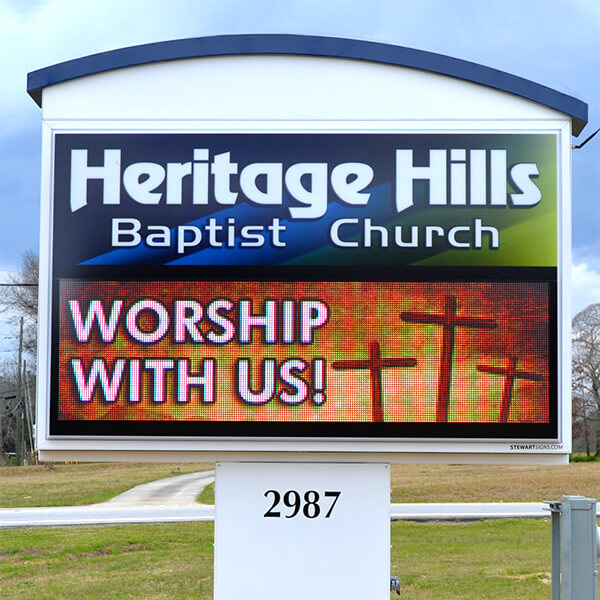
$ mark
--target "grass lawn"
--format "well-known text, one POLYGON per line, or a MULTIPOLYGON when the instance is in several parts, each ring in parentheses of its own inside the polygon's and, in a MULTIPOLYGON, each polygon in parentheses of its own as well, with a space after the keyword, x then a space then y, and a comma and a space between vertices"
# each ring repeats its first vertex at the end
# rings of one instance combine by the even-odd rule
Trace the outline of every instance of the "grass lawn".
POLYGON ((212 597, 213 527, 211 523, 61 528, 44 529, 0 530, 0 596, 2 600, 17 599, 70 600, 99 599, 183 599, 212 597))
POLYGON ((184 473, 213 469, 215 463, 85 463, 58 463, 50 466, 0 467, 0 507, 58 506, 83 505, 105 501, 139 484, 184 473))
MULTIPOLYGON (((211 599, 213 592, 213 525, 209 523, 187 523, 183 524, 7 530, 0 530, 0 594, 3 600, 29 600, 36 597, 45 600, 96 600, 211 599)), ((391 573, 400 577, 403 598, 407 600, 547 600, 550 596, 550 523, 546 520, 504 520, 467 523, 392 523, 391 573)))
MULTIPOLYGON (((577 462, 564 466, 476 465, 437 465, 417 464, 393 465, 391 470, 392 502, 506 502, 554 500, 565 494, 600 498, 600 462, 577 462)), ((0 467, 0 507, 80 505, 104 501, 138 484, 183 473, 212 469, 215 463, 111 463, 61 464, 51 467, 0 467)), ((200 497, 201 502, 211 505, 214 501, 214 492, 211 485, 200 497)))
MULTIPOLYGON (((213 523, 170 524, 0 530, 0 599, 5 600, 38 598, 42 600, 171 599, 210 599, 213 594, 213 523)), ((550 596, 550 522, 546 520, 505 520, 464 523, 392 523, 391 574, 401 577, 402 597, 408 600, 523 600, 547 600, 550 596)), ((392 502, 538 501, 544 499, 559 499, 564 493, 600 497, 600 462, 580 462, 561 467, 430 465, 396 465, 392 467, 392 502)), ((58 464, 53 467, 8 467, 0 469, 0 504, 6 506, 27 506, 79 504, 103 500, 144 481, 213 468, 214 464, 58 464)), ((212 489, 205 490, 200 501, 213 503, 212 489)))
MULTIPOLYGON (((560 500, 562 495, 581 495, 593 498, 600 498, 600 462, 577 462, 567 466, 551 467, 512 465, 393 465, 391 471, 392 503, 441 503, 464 502, 539 502, 545 500, 560 500)), ((205 504, 214 504, 214 485, 206 486, 198 500, 205 504)))
POLYGON ((401 578, 402 596, 405 600, 549 600, 551 592, 551 564, 550 521, 545 520, 514 520, 482 521, 467 523, 433 523, 425 524, 394 522, 392 528, 391 573, 401 578))
POLYGON ((432 502, 535 502, 560 499, 562 495, 581 495, 593 498, 600 498, 600 462, 577 462, 562 466, 492 465, 393 465, 391 471, 392 503, 432 502))

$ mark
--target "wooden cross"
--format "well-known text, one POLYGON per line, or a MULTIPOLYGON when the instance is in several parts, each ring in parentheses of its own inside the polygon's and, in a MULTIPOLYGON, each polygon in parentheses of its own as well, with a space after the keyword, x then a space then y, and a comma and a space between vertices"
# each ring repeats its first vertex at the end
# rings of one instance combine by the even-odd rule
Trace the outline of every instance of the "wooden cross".
POLYGON ((372 394, 372 422, 384 422, 382 398, 382 382, 381 377, 382 369, 386 368, 403 367, 411 367, 417 365, 417 360, 413 358, 381 358, 380 345, 378 341, 370 342, 368 359, 344 360, 335 361, 331 364, 334 370, 360 369, 369 369, 370 373, 372 394))
POLYGON ((442 346, 436 410, 436 423, 447 422, 450 397, 452 370, 452 361, 454 345, 455 327, 466 327, 480 329, 493 329, 497 327, 497 322, 491 319, 486 319, 463 316, 457 316, 457 298, 448 294, 445 298, 445 314, 439 314, 419 312, 402 312, 400 316, 403 321, 415 323, 440 325, 443 327, 442 346))
POLYGON ((540 382, 544 380, 546 376, 530 372, 516 370, 517 361, 517 357, 513 355, 508 355, 508 366, 504 368, 488 365, 477 365, 477 371, 505 376, 504 387, 502 399, 502 405, 500 415, 500 422, 505 423, 508 421, 514 383, 517 378, 540 382))

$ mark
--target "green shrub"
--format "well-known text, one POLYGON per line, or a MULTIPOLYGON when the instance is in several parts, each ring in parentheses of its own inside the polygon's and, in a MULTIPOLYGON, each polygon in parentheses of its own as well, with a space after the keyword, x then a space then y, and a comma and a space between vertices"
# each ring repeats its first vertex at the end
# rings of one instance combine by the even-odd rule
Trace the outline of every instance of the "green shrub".
POLYGON ((570 462, 593 462, 598 461, 598 456, 597 456, 593 454, 588 455, 584 454, 571 454, 570 457, 570 462))

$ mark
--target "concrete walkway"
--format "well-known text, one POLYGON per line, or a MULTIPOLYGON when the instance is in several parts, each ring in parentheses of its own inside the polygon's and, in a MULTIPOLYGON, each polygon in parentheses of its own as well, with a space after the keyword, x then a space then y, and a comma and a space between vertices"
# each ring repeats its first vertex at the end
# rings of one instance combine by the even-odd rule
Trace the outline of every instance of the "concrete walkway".
POLYGON ((215 481, 215 472, 211 470, 202 472, 180 475, 140 485, 96 506, 182 506, 198 506, 196 499, 205 487, 215 481))
POLYGON ((0 508, 0 528, 20 528, 58 526, 185 522, 214 520, 214 507, 197 503, 196 498, 206 486, 214 481, 214 471, 205 471, 166 478, 138 486, 106 502, 83 506, 19 508, 0 508))

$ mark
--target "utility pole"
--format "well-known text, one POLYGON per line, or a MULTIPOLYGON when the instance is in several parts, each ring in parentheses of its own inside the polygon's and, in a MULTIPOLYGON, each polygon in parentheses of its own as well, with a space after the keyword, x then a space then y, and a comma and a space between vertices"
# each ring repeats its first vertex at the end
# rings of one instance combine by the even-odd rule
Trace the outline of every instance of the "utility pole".
MULTIPOLYGON (((0 406, 0 453, 4 452, 3 451, 4 446, 3 433, 3 422, 5 417, 4 416, 5 411, 4 406, 0 406)), ((4 397, 0 397, 0 402, 4 403, 6 402, 6 398, 4 397)))
POLYGON ((19 348, 18 355, 17 388, 17 403, 15 416, 16 420, 16 430, 15 434, 16 448, 16 461, 17 465, 22 465, 24 456, 23 451, 23 405, 22 382, 22 376, 21 372, 22 368, 23 325, 23 317, 21 317, 20 322, 19 348))
POLYGON ((26 423, 26 427, 25 427, 29 449, 29 456, 33 459, 33 464, 37 464, 35 457, 35 445, 33 431, 33 422, 32 391, 30 381, 30 377, 27 370, 27 363, 25 359, 23 362, 23 373, 24 397, 24 404, 26 423))

